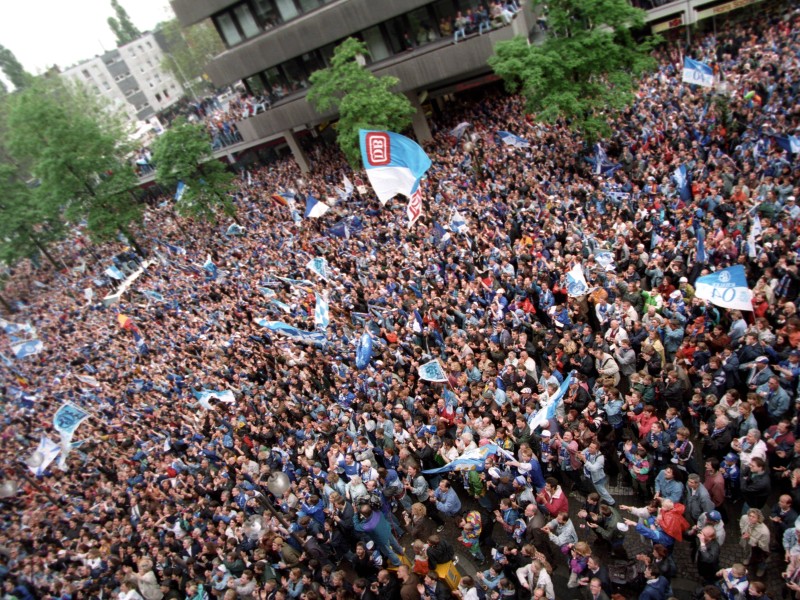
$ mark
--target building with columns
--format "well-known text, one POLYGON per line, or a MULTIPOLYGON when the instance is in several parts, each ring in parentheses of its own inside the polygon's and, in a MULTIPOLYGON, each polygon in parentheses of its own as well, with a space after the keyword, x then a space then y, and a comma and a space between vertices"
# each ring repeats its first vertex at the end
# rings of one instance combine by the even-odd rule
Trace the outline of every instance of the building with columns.
POLYGON ((236 124, 246 147, 283 138, 304 170, 309 166, 296 141, 296 133, 312 129, 336 117, 336 113, 318 114, 305 99, 311 73, 329 65, 335 47, 350 36, 363 40, 368 48, 367 65, 377 76, 392 75, 399 79, 398 91, 407 95, 417 110, 412 125, 419 141, 432 137, 425 116, 425 105, 430 102, 444 103, 447 96, 457 91, 496 80, 486 62, 497 41, 528 34, 533 22, 527 9, 516 13, 509 24, 499 23, 483 32, 467 36, 454 43, 454 36, 443 23, 451 23, 459 10, 465 12, 487 3, 471 0, 172 0, 172 6, 180 22, 186 27, 210 17, 227 49, 207 66, 207 72, 215 85, 220 87, 241 82, 249 92, 267 97, 270 103, 269 109, 236 124))

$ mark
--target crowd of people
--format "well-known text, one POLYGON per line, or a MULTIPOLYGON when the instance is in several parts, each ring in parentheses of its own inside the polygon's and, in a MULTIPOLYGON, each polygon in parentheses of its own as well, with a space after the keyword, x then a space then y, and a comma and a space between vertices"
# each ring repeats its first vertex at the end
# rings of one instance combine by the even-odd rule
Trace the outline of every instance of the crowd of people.
POLYGON ((797 83, 800 20, 788 3, 773 3, 752 19, 735 19, 698 38, 687 52, 716 66, 715 90, 681 84, 681 52, 668 45, 658 51, 659 69, 643 78, 634 104, 613 122, 614 136, 604 142, 610 166, 599 174, 585 158, 593 152, 566 124, 545 125, 524 114, 523 99, 490 89, 479 98, 456 100, 432 124, 423 218, 408 229, 404 201, 381 207, 369 189, 335 201, 343 176, 358 180, 335 148, 318 140, 306 148, 314 169, 303 175, 291 159, 267 165, 236 181, 237 228, 179 218, 168 200, 148 210, 135 236, 151 263, 118 303, 105 306, 102 256, 131 255, 124 242, 95 248, 80 232, 57 250, 68 268, 58 273, 27 261, 13 266, 2 294, 16 309, 5 325, 29 323, 45 346, 33 356, 0 364, 4 395, 1 443, 4 478, 21 480, 20 493, 0 501, 0 572, 4 599, 50 598, 339 600, 554 599, 561 576, 574 597, 667 599, 678 570, 675 556, 689 548, 701 599, 765 598, 780 587, 797 598, 800 589, 800 432, 797 419, 800 366, 798 162, 772 137, 793 135, 798 124, 797 83), (44 434, 58 441, 52 416, 65 401, 88 411, 65 465, 23 478, 19 469, 44 434), (721 309, 694 294, 698 276, 742 264, 754 296, 752 312, 721 309), (306 345, 259 326, 257 319, 284 321, 302 331, 315 330, 315 292, 327 296, 331 311, 326 343, 306 345), (290 191, 337 203, 323 218, 295 221, 274 194, 290 191), (496 447, 480 470, 430 473, 486 446, 496 447), (592 290, 570 298, 565 275, 579 264, 592 290), (555 416, 531 428, 538 411, 569 380, 555 416), (447 383, 421 380, 417 368, 435 359, 442 363, 447 383), (366 367, 358 369, 356 340, 366 331, 372 336, 373 353, 366 367), (306 269, 310 258, 326 257, 331 272, 325 281, 306 269), (682 199, 673 173, 686 165, 692 194, 682 199), (267 482, 279 471, 289 477, 286 493, 272 495, 267 482), (496 135, 502 129, 529 141, 527 149, 505 145, 496 135), (735 562, 720 560, 726 537, 742 545, 735 562), (451 581, 457 551, 475 574, 451 581), (450 135, 460 122, 469 122, 470 147, 450 135), (358 217, 341 237, 330 232, 336 220, 358 217), (627 587, 611 584, 619 566, 630 567, 627 587), (594 259, 600 250, 613 252, 613 266, 594 259), (456 210, 465 223, 443 235, 456 210), (703 230, 705 254, 698 258, 697 235, 703 230), (755 219, 762 232, 747 246, 755 219), (768 560, 771 552, 783 557, 783 568, 768 560))

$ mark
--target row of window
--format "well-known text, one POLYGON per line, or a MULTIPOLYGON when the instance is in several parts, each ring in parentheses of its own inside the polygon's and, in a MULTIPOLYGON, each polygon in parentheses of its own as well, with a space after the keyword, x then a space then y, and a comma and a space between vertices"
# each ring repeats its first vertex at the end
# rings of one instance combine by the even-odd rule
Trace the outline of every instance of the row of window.
MULTIPOLYGON (((437 0, 427 5, 351 35, 367 44, 369 54, 366 58, 368 63, 377 62, 452 35, 454 18, 458 12, 466 13, 487 4, 478 0, 437 0)), ((345 40, 340 40, 250 76, 243 80, 250 93, 267 96, 273 102, 308 87, 309 76, 315 71, 329 66, 335 48, 345 40)))
POLYGON ((235 46, 268 30, 316 9, 335 0, 245 0, 212 17, 221 38, 227 47, 235 46))

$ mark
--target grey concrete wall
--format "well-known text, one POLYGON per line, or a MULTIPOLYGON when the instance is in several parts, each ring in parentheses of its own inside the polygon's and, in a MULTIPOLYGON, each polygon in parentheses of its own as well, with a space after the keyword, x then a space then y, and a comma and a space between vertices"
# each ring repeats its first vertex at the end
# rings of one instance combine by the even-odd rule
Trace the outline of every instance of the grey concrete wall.
MULTIPOLYGON (((493 46, 498 41, 508 39, 514 36, 514 28, 507 27, 479 36, 472 37, 455 45, 448 41, 442 41, 382 62, 374 71, 378 76, 391 75, 400 79, 396 92, 418 92, 444 81, 474 76, 491 71, 486 60, 493 54, 493 46)), ((318 123, 336 116, 335 111, 319 115, 306 100, 304 94, 298 94, 269 110, 237 124, 243 139, 248 142, 276 135, 284 130, 318 123)))
POLYGON ((224 9, 228 6, 235 3, 230 0, 171 0, 171 6, 177 17, 183 26, 194 24, 224 9))

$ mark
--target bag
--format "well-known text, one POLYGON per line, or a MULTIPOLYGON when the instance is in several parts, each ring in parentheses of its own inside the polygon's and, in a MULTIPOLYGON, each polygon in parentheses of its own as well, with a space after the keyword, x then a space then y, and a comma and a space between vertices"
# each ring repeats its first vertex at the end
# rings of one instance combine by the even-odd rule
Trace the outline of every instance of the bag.
POLYGON ((429 571, 429 564, 427 558, 421 558, 415 556, 413 568, 413 572, 417 574, 422 576, 426 575, 429 571))

